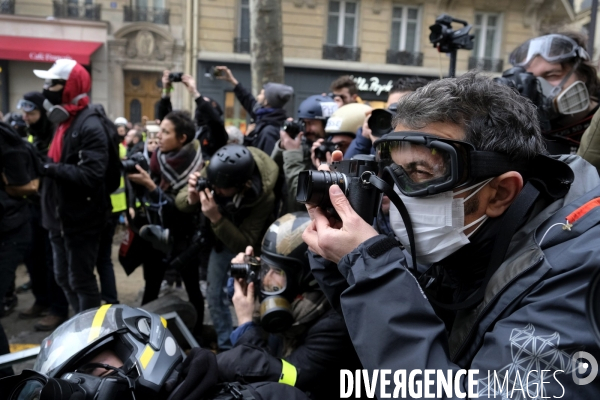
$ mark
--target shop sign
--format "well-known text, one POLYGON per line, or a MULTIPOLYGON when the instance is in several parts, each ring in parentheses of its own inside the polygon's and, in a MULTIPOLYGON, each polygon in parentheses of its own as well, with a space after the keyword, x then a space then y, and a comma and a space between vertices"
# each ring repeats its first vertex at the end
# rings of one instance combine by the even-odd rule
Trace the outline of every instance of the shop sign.
POLYGON ((381 95, 382 92, 389 92, 393 86, 393 80, 390 80, 386 83, 381 83, 379 78, 377 77, 364 78, 364 77, 359 76, 357 77, 353 77, 359 91, 366 92, 374 92, 378 95, 381 95))
POLYGON ((54 62, 59 59, 72 59, 72 57, 68 55, 57 55, 49 53, 41 52, 30 52, 29 55, 29 59, 32 60, 42 62, 54 62))

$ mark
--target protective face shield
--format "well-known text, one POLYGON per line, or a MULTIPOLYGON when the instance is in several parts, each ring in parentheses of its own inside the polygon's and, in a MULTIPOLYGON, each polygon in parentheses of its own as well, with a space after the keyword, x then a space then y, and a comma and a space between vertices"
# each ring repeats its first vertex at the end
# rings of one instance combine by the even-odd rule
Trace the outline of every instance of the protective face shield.
POLYGON ((170 331, 166 329, 166 321, 156 314, 123 305, 106 305, 99 308, 82 312, 60 326, 47 338, 42 343, 40 352, 34 366, 34 370, 51 378, 64 378, 76 371, 85 373, 86 365, 95 357, 105 351, 112 351, 124 364, 118 368, 117 375, 121 374, 131 380, 135 385, 136 394, 146 395, 150 398, 155 397, 176 367, 183 359, 183 353, 170 331))
POLYGON ((528 40, 512 52, 509 58, 509 62, 515 66, 527 66, 536 56, 540 56, 550 63, 558 63, 568 59, 577 57, 586 61, 590 59, 589 54, 572 39, 566 36, 558 34, 551 34, 528 40))
POLYGON ((260 289, 259 295, 260 305, 260 314, 261 326, 268 332, 280 332, 291 326, 294 320, 291 303, 296 294, 292 292, 291 287, 288 287, 288 275, 284 269, 271 261, 263 258, 261 260, 260 283, 259 281, 260 289))

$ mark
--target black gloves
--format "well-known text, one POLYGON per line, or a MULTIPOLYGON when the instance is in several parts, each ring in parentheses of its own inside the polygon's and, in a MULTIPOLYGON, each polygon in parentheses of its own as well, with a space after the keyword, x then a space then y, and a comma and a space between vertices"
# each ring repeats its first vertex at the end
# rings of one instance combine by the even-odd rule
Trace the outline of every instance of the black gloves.
POLYGON ((198 348, 193 348, 190 353, 179 368, 179 376, 165 382, 165 389, 171 393, 167 400, 184 400, 201 399, 210 388, 217 384, 218 380, 218 369, 215 354, 206 349, 198 348))

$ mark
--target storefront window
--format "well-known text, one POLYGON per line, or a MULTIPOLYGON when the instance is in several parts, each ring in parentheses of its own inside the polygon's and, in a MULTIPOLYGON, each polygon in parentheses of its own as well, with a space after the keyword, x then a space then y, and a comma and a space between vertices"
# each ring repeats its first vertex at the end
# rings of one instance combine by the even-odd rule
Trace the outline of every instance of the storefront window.
POLYGON ((225 101, 225 126, 232 125, 238 127, 245 135, 247 127, 247 116, 246 111, 239 102, 233 92, 226 92, 225 101))

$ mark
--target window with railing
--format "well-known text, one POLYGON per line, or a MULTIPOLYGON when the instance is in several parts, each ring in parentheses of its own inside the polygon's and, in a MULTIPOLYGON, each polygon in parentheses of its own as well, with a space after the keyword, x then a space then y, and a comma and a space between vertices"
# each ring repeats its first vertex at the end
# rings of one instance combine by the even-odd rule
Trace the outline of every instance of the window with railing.
POLYGON ((15 0, 0 0, 0 14, 14 14, 15 6, 15 0))
POLYGON ((393 7, 391 32, 390 47, 387 53, 387 63, 421 66, 423 59, 423 54, 419 52, 420 46, 419 40, 420 36, 421 12, 420 8, 416 6, 397 5, 393 7))
POLYGON ((250 13, 249 0, 240 0, 239 15, 237 35, 234 39, 234 53, 250 53, 250 13))
POLYGON ((479 12, 475 14, 473 30, 474 37, 474 45, 472 55, 469 59, 469 69, 477 69, 495 72, 502 72, 503 66, 503 61, 500 57, 500 53, 502 28, 502 14, 479 12))
POLYGON ((124 22, 137 22, 141 21, 146 22, 150 22, 158 24, 169 24, 170 9, 165 8, 165 0, 135 0, 132 5, 123 7, 124 13, 124 22))
POLYGON ((360 49, 357 45, 358 17, 359 7, 359 3, 352 1, 332 1, 329 2, 328 16, 327 35, 326 43, 323 47, 323 59, 332 59, 360 61, 360 49))
POLYGON ((65 0, 61 1, 53 1, 54 17, 57 18, 84 19, 97 21, 101 20, 101 4, 94 4, 94 0, 65 0))

